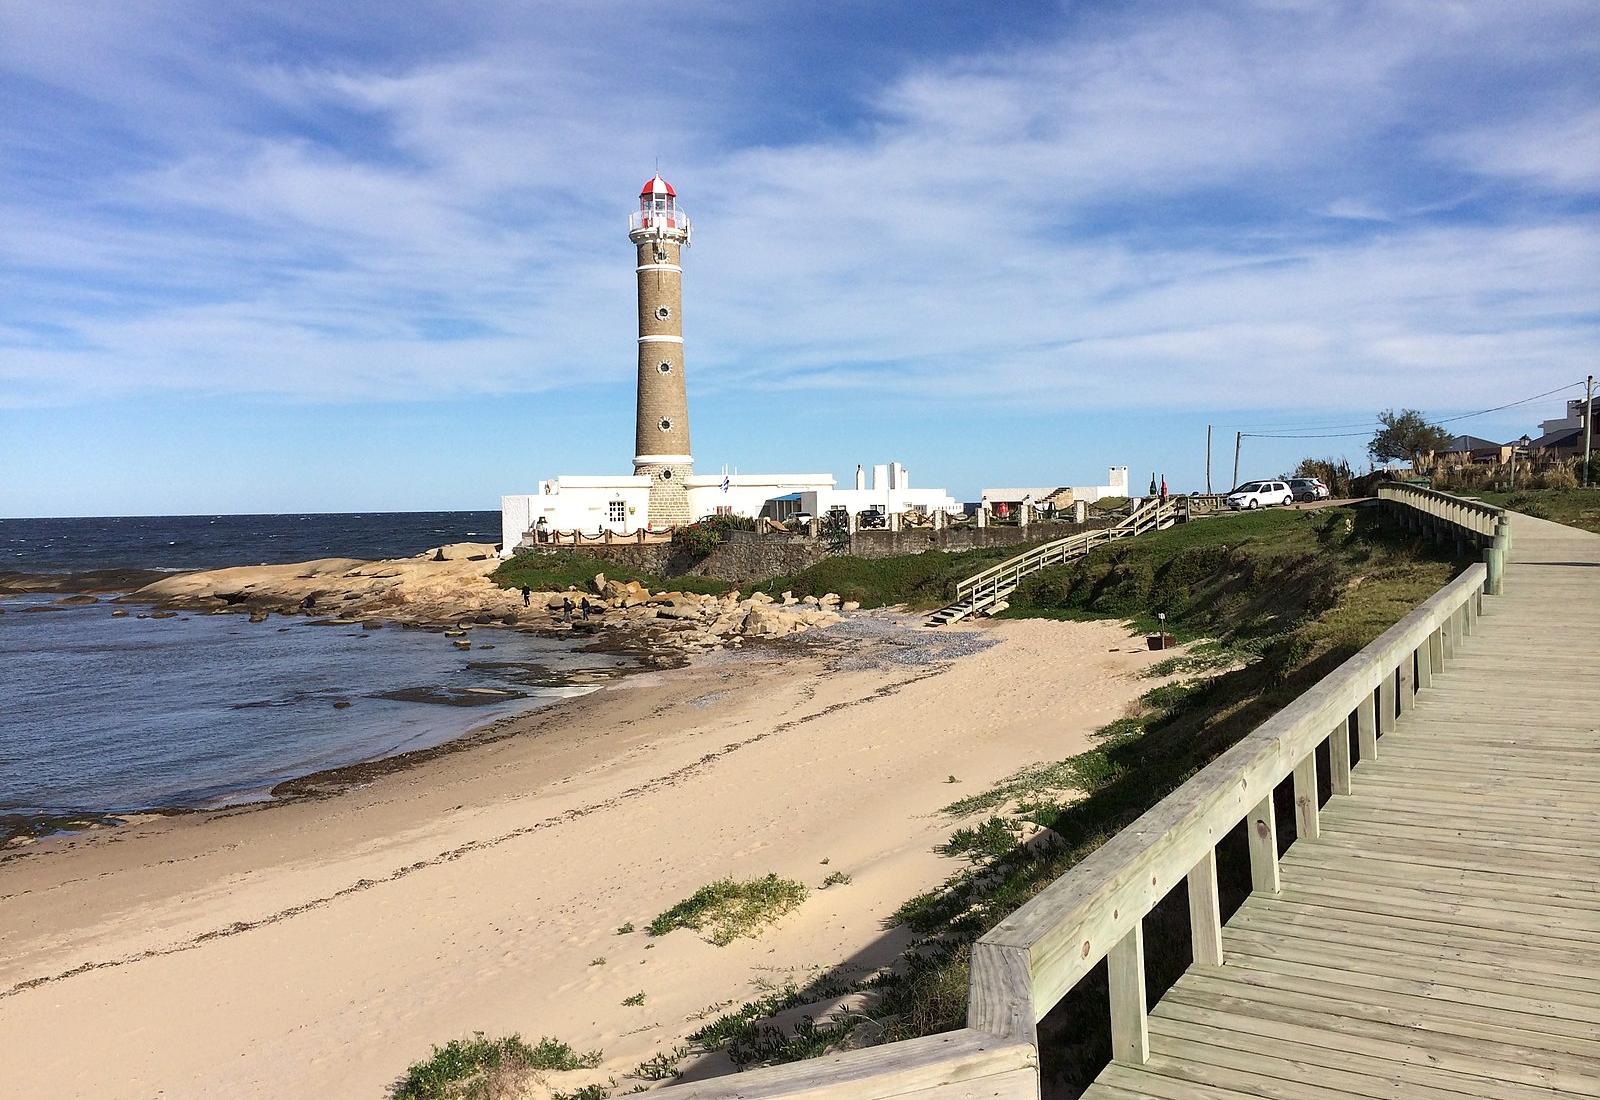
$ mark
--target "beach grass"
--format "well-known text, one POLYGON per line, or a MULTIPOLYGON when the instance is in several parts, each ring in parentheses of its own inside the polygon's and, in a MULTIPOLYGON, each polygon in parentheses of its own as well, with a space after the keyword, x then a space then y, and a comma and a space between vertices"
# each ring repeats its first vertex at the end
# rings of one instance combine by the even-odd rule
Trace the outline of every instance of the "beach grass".
POLYGON ((1537 518, 1545 519, 1595 533, 1600 533, 1600 488, 1575 488, 1571 489, 1541 489, 1510 491, 1463 491, 1464 495, 1474 496, 1496 506, 1510 509, 1537 518))
POLYGON ((469 1039, 458 1039, 433 1048, 430 1058, 413 1064, 391 1091, 392 1100, 494 1100, 521 1094, 529 1078, 540 1072, 564 1072, 597 1067, 602 1059, 601 1051, 577 1052, 567 1043, 546 1036, 531 1046, 515 1034, 491 1040, 479 1031, 469 1039))
POLYGON ((956 552, 928 551, 920 554, 865 558, 844 555, 831 557, 797 573, 781 576, 762 583, 758 589, 776 597, 787 590, 799 597, 837 593, 843 600, 855 601, 868 608, 902 603, 914 609, 929 609, 943 606, 952 599, 958 581, 1021 552, 1022 544, 956 552))
POLYGON ((713 944, 725 946, 737 939, 757 936, 766 927, 801 904, 807 895, 806 888, 800 883, 769 874, 761 878, 743 881, 726 878, 705 886, 656 917, 647 928, 651 936, 660 936, 680 927, 700 932, 713 944))
POLYGON ((677 591, 701 594, 722 595, 733 587, 730 583, 713 578, 685 575, 665 578, 579 551, 555 551, 548 553, 521 554, 502 564, 492 575, 492 579, 503 588, 518 589, 523 587, 542 592, 558 592, 574 587, 583 592, 592 592, 592 579, 599 573, 622 584, 635 581, 654 592, 677 591))

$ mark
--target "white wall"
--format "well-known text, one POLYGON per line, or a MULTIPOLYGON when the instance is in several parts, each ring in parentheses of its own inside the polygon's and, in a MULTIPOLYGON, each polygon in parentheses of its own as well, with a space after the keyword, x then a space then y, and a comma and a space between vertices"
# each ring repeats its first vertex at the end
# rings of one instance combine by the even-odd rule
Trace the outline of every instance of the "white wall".
POLYGON ((697 520, 717 514, 719 508, 729 509, 732 514, 753 518, 758 517, 767 501, 773 498, 801 492, 832 489, 835 478, 826 474, 741 474, 727 475, 728 489, 723 491, 724 474, 692 475, 686 479, 691 515, 697 520))
POLYGON ((501 557, 509 557, 527 532, 542 516, 549 530, 567 532, 576 530, 590 535, 610 530, 620 534, 629 534, 643 527, 648 520, 649 477, 563 477, 541 482, 541 493, 502 496, 502 532, 501 557), (614 500, 624 505, 624 517, 620 522, 610 519, 610 505, 614 500))
POLYGON ((874 508, 897 514, 915 510, 929 512, 942 510, 951 513, 959 512, 961 506, 944 489, 894 489, 881 488, 864 490, 848 489, 834 489, 801 493, 801 507, 820 519, 833 507, 843 507, 853 514, 874 508))

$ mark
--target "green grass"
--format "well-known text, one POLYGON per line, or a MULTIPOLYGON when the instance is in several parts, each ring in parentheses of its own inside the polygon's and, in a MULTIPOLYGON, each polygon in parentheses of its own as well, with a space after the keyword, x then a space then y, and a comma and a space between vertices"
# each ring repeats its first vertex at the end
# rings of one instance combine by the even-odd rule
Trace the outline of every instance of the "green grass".
POLYGON ((826 889, 835 885, 849 885, 853 880, 852 876, 847 873, 839 871, 835 871, 828 874, 823 880, 819 889, 826 889))
POLYGON ((1579 489, 1540 489, 1511 492, 1483 491, 1463 491, 1463 495, 1475 496, 1491 504, 1595 533, 1600 533, 1600 488, 1579 489))
POLYGON ((646 1000, 646 994, 642 991, 622 999, 622 1006, 635 1007, 642 1006, 646 1000))
POLYGON ((802 884, 769 874, 761 878, 741 882, 728 878, 709 884, 656 917, 647 928, 651 936, 659 936, 679 928, 691 929, 704 934, 711 943, 724 947, 735 939, 759 935, 761 930, 801 904, 808 892, 802 884))
POLYGON ((678 591, 719 595, 734 587, 729 583, 711 578, 687 575, 665 578, 637 570, 618 562, 610 561, 579 551, 557 551, 550 553, 532 553, 519 555, 502 564, 491 576, 501 587, 517 589, 525 586, 535 591, 558 592, 573 586, 584 592, 592 592, 592 581, 596 574, 604 573, 607 578, 622 583, 636 581, 653 591, 678 591))
POLYGON ((904 603, 913 609, 931 609, 947 605, 954 597, 955 583, 1021 552, 1026 545, 1020 544, 950 553, 938 551, 871 559, 845 556, 830 557, 798 573, 766 581, 758 588, 774 596, 790 590, 798 597, 836 592, 843 600, 859 601, 864 608, 904 603))
POLYGON ((391 1091, 392 1100, 489 1100, 517 1093, 534 1073, 590 1069, 599 1065, 603 1057, 599 1051, 578 1052, 564 1042, 548 1037, 531 1046, 515 1034, 497 1039, 488 1039, 480 1032, 465 1040, 453 1040, 441 1047, 435 1046, 429 1059, 414 1063, 391 1091))

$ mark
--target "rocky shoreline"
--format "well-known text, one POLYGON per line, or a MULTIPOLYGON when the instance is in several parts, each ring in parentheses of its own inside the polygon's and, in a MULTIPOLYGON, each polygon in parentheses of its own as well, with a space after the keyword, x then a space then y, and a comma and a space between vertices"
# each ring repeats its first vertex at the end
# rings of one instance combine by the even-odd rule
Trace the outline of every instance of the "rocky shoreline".
POLYGON ((666 590, 652 592, 636 581, 619 582, 597 573, 585 590, 524 592, 499 586, 490 577, 500 563, 491 544, 461 543, 436 548, 414 557, 373 561, 337 558, 289 564, 229 568, 165 576, 116 600, 153 605, 155 615, 179 611, 245 615, 259 623, 275 614, 305 616, 329 625, 391 624, 442 630, 463 650, 473 648, 472 631, 481 628, 509 628, 551 634, 590 634, 608 650, 639 653, 668 662, 683 655, 740 645, 745 639, 782 637, 834 623, 857 606, 831 594, 803 599, 734 592, 717 596, 666 590))

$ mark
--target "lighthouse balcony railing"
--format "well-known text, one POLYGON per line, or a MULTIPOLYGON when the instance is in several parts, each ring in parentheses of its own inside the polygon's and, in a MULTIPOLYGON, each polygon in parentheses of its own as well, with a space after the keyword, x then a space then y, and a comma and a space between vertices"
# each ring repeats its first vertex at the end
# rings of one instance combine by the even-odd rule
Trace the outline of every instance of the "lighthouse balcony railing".
POLYGON ((640 210, 632 212, 629 219, 630 232, 638 231, 649 228, 662 228, 688 232, 690 227, 690 219, 681 211, 640 210))

